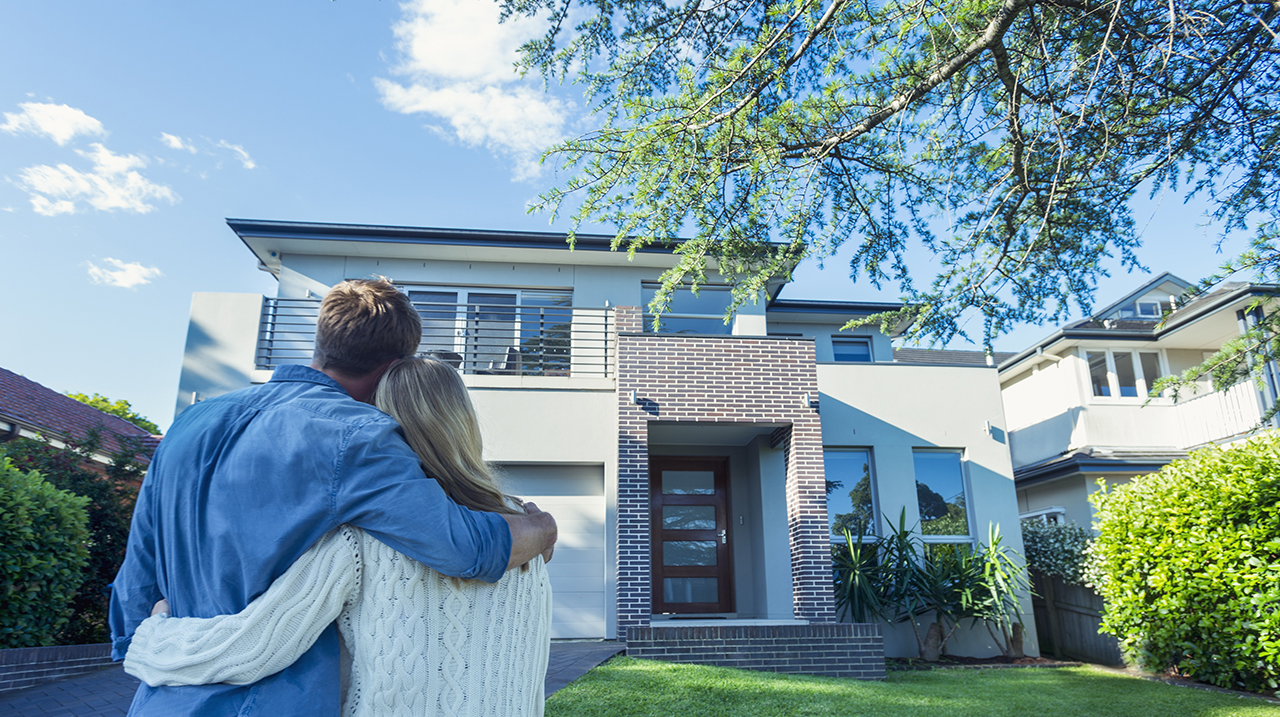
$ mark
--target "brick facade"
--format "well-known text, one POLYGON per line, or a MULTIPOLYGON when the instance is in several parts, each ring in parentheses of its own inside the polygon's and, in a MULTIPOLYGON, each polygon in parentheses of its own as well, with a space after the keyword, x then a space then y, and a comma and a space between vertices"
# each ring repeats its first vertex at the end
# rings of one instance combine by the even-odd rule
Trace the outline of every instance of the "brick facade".
POLYGON ((762 671, 880 680, 885 678, 883 639, 879 624, 826 623, 822 624, 770 626, 632 627, 627 634, 627 656, 683 663, 693 663, 762 671))
POLYGON ((92 672, 112 664, 109 643, 53 647, 18 648, 0 650, 0 692, 28 687, 68 676, 92 672))
POLYGON ((772 435, 775 445, 786 450, 786 489, 795 617, 813 622, 835 621, 830 558, 816 368, 813 341, 804 339, 720 336, 686 336, 643 333, 641 310, 635 307, 618 307, 614 313, 617 330, 618 456, 617 614, 619 639, 625 639, 630 628, 648 627, 651 613, 650 523, 648 448, 648 422, 750 423, 786 425, 772 435))

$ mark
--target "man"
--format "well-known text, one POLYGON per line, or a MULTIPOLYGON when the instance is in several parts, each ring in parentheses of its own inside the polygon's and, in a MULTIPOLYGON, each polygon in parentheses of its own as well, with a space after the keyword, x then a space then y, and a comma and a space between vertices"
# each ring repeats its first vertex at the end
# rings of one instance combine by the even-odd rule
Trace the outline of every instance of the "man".
MULTIPOLYGON (((155 455, 137 501, 126 558, 114 583, 110 616, 114 660, 123 659, 135 629, 163 597, 175 617, 204 617, 239 612, 324 534, 343 522, 359 526, 387 545, 447 575, 496 582, 509 567, 521 565, 540 553, 549 556, 556 537, 555 521, 546 513, 517 516, 472 512, 451 502, 434 480, 427 479, 392 419, 366 403, 384 372, 396 360, 415 353, 421 337, 421 320, 407 299, 386 281, 346 281, 331 290, 320 306, 313 365, 278 367, 270 382, 191 406, 176 420, 155 455)), ((312 648, 287 669, 250 686, 139 687, 129 715, 337 715, 339 708, 339 651, 336 627, 330 626, 312 648)))

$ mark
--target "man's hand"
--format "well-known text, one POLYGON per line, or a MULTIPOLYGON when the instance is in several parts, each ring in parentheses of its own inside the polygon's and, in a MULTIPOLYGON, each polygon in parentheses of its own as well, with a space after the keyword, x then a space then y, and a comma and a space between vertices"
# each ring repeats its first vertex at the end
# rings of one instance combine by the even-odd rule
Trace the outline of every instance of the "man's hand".
POLYGON ((166 599, 160 599, 154 606, 151 612, 151 616, 155 616, 159 614, 163 614, 167 616, 170 612, 170 606, 166 599))
POLYGON ((540 554, 546 560, 550 560, 558 534, 555 520, 550 514, 540 510, 535 504, 525 502, 526 515, 503 514, 502 518, 508 523, 512 539, 512 548, 507 568, 509 570, 524 564, 540 554))

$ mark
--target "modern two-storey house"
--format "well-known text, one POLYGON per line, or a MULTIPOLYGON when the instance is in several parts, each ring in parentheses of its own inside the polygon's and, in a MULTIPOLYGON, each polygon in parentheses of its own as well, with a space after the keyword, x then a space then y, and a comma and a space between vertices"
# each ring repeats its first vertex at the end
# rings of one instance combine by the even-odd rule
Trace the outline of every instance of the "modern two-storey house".
POLYGON ((1275 404, 1280 375, 1272 363, 1255 367, 1256 381, 1244 381, 1224 392, 1214 392, 1207 379, 1179 395, 1149 395, 1156 380, 1195 367, 1251 325, 1280 290, 1276 285, 1229 283, 1182 305, 1180 299, 1191 285, 1168 273, 1158 276, 1090 318, 1069 325, 999 364, 1020 511, 1023 515, 1090 526, 1093 514, 1088 498, 1101 478, 1112 484, 1155 471, 1197 447, 1236 441, 1260 428, 1260 419, 1275 404))
MULTIPOLYGON (((228 220, 257 263, 279 279, 278 295, 196 294, 193 303, 177 407, 267 380, 276 365, 309 362, 319 299, 342 279, 386 276, 404 290, 424 318, 420 352, 450 363, 461 372, 481 415, 487 458, 501 465, 510 491, 534 500, 557 517, 561 536, 550 570, 554 591, 554 637, 627 639, 629 649, 666 657, 772 669, 873 676, 882 638, 889 654, 915 654, 909 628, 840 624, 834 607, 830 553, 833 533, 848 525, 883 534, 885 515, 922 525, 927 542, 974 543, 998 523, 1012 548, 1022 550, 998 373, 984 362, 895 360, 891 336, 869 327, 841 332, 844 323, 893 305, 783 299, 780 283, 725 324, 728 289, 711 281, 696 294, 682 290, 656 329, 644 309, 673 258, 665 248, 626 254, 609 251, 609 237, 579 235, 572 251, 562 234, 228 220)), ((987 632, 978 628, 952 642, 953 652, 991 655, 987 632)))

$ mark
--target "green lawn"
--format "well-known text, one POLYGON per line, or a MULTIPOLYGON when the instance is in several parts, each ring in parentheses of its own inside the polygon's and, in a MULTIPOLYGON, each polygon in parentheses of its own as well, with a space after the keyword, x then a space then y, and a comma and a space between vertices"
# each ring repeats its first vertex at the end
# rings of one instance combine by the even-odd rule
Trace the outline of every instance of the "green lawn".
POLYGON ((546 717, 767 717, 825 715, 844 717, 1029 717, 1166 717, 1203 716, 1280 717, 1280 706, 1254 698, 1244 698, 1152 682, 1092 668, 948 669, 893 674, 883 683, 801 676, 787 676, 693 665, 683 665, 619 658, 595 669, 548 699, 546 717))

